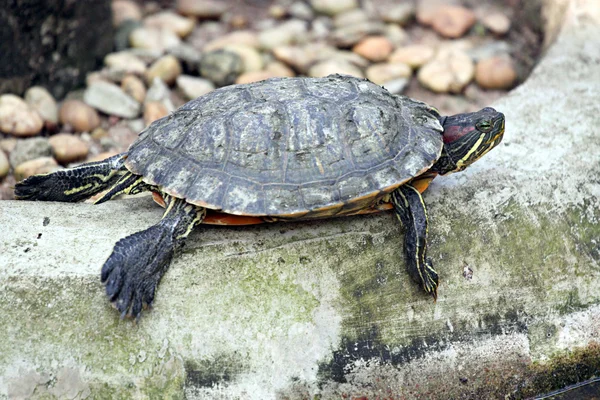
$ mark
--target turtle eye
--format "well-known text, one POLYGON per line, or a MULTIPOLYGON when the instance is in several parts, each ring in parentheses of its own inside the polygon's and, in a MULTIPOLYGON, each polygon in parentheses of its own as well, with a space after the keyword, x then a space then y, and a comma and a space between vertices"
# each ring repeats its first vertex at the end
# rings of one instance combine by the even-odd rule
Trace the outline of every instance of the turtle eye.
POLYGON ((476 127, 478 131, 486 133, 490 131, 492 127, 492 125, 490 121, 482 121, 478 123, 477 122, 476 127))

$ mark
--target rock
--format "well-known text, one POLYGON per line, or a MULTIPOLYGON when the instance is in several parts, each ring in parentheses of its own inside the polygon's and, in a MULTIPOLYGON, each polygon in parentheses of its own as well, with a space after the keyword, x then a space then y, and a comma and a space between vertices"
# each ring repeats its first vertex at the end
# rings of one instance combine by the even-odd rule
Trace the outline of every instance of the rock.
POLYGON ((409 78, 398 78, 383 83, 382 86, 390 92, 390 93, 395 94, 401 94, 407 86, 409 84, 410 80, 409 78))
POLYGON ((224 50, 216 50, 204 54, 199 67, 200 75, 208 79, 219 87, 229 85, 235 82, 236 78, 243 72, 243 62, 240 56, 232 52, 224 50))
POLYGON ((140 103, 123 91, 120 87, 110 83, 101 81, 94 83, 85 90, 84 95, 84 101, 89 105, 107 114, 127 118, 134 118, 139 115, 141 107, 140 103))
POLYGON ((36 110, 19 97, 11 94, 5 94, 0 96, 0 131, 12 135, 21 137, 34 136, 40 133, 44 124, 43 120, 36 110))
POLYGON ((350 47, 358 42, 365 37, 371 35, 380 35, 385 33, 386 29, 386 25, 377 21, 367 21, 336 29, 332 34, 331 38, 335 45, 343 48, 350 47))
POLYGON ((217 19, 229 9, 225 2, 218 0, 177 0, 176 4, 176 8, 179 13, 188 16, 194 17, 200 19, 217 19))
POLYGON ((470 57, 476 62, 480 60, 496 56, 503 55, 509 55, 511 52, 511 47, 509 43, 505 41, 492 41, 483 44, 479 46, 473 48, 467 51, 470 57))
POLYGON ((140 103, 143 103, 146 96, 146 88, 143 81, 135 75, 128 75, 121 81, 121 89, 127 94, 140 103))
POLYGON ((496 56, 479 61, 476 66, 475 79, 478 85, 485 89, 499 89, 506 90, 513 87, 517 79, 517 74, 512 61, 508 56, 496 56))
POLYGON ((364 76, 361 70, 357 67, 348 62, 341 60, 336 60, 334 59, 332 60, 320 62, 316 64, 309 69, 308 75, 312 77, 324 77, 336 73, 350 75, 361 78, 365 77, 364 76))
POLYGON ((178 89, 183 93, 187 100, 191 100, 208 93, 215 89, 214 84, 210 81, 206 79, 196 77, 187 75, 180 75, 176 81, 178 89))
POLYGON ((124 22, 128 20, 140 21, 142 17, 142 12, 140 6, 136 2, 128 0, 113 0, 111 4, 112 10, 112 19, 114 27, 118 27, 124 22))
POLYGON ((447 5, 447 0, 419 0, 416 10, 416 14, 415 14, 417 22, 422 25, 428 26, 432 25, 435 14, 438 12, 439 8, 447 5))
POLYGON ((395 24, 386 24, 385 35, 389 40, 392 43, 393 47, 399 47, 405 45, 409 41, 409 37, 405 30, 399 26, 395 24))
POLYGON ((412 74, 411 67, 406 64, 400 63, 383 63, 379 64, 374 64, 367 68, 366 73, 366 78, 377 84, 382 85, 387 82, 395 80, 399 78, 410 78, 412 74))
POLYGON ((489 13, 486 13, 481 19, 482 24, 493 33, 497 35, 505 35, 510 29, 511 22, 509 18, 505 14, 498 12, 493 12, 489 13))
POLYGON ((425 45, 417 44, 402 47, 395 50, 389 57, 389 62, 394 63, 403 63, 409 65, 412 69, 417 69, 434 58, 435 51, 432 47, 425 45))
POLYGON ((77 136, 65 133, 60 133, 50 137, 49 142, 55 159, 61 164, 65 164, 84 159, 87 157, 89 150, 89 145, 77 136))
POLYGON ((60 111, 60 123, 71 126, 76 132, 91 132, 100 125, 100 119, 96 110, 83 102, 79 100, 65 100, 61 106, 60 111))
POLYGON ((273 77, 292 77, 296 76, 295 72, 284 64, 277 61, 273 61, 266 66, 265 70, 273 75, 273 77))
POLYGON ((294 72, 283 64, 278 62, 274 62, 266 66, 266 70, 252 72, 248 72, 240 75, 236 81, 237 84, 243 84, 255 82, 272 78, 277 77, 291 77, 295 76, 294 72))
POLYGON ((279 4, 273 4, 268 8, 268 12, 269 16, 275 19, 282 19, 286 16, 287 12, 285 7, 283 5, 279 4))
POLYGON ((243 66, 243 72, 253 72, 262 70, 264 66, 263 56, 254 48, 249 46, 232 44, 224 47, 223 49, 237 54, 241 58, 243 66))
POLYGON ((171 47, 177 46, 181 44, 181 39, 176 34, 169 30, 152 28, 140 27, 131 32, 129 39, 132 47, 137 48, 164 51, 171 47))
POLYGON ((46 121, 55 124, 58 122, 58 107, 56 101, 47 89, 40 86, 35 86, 28 89, 25 94, 25 101, 31 107, 46 121))
POLYGON ((362 40, 353 47, 352 51, 369 60, 375 62, 386 60, 393 50, 393 46, 389 39, 383 36, 371 36, 362 40))
POLYGON ((146 126, 151 124, 153 122, 168 115, 169 113, 168 109, 160 102, 146 102, 144 106, 143 118, 146 126))
POLYGON ((148 82, 152 82, 155 78, 159 78, 169 85, 173 84, 178 76, 182 73, 182 68, 180 62, 172 55, 167 55, 160 58, 151 65, 146 72, 145 77, 148 82))
POLYGON ((170 112, 175 110, 175 107, 171 99, 171 93, 168 86, 160 79, 156 78, 153 82, 151 86, 148 90, 144 103, 155 102, 159 102, 170 112))
POLYGON ((439 8, 433 16, 432 25, 433 29, 443 36, 449 38, 458 38, 462 36, 473 26, 476 21, 475 14, 470 10, 464 7, 458 6, 444 6, 439 8))
POLYGON ((163 29, 171 31, 181 38, 188 36, 192 31, 195 25, 195 20, 191 18, 187 18, 170 11, 163 11, 149 16, 144 19, 144 25, 150 28, 163 29))
POLYGON ((24 162, 15 167, 13 172, 16 180, 19 181, 36 174, 42 174, 54 172, 61 169, 53 157, 41 157, 35 159, 24 162))
POLYGON ((304 21, 295 19, 297 20, 291 20, 281 24, 273 28, 267 29, 259 33, 258 38, 259 44, 261 48, 269 50, 274 49, 275 47, 302 42, 305 38, 307 34, 307 23, 304 21))
POLYGON ((326 51, 330 53, 335 51, 335 48, 327 46, 323 44, 313 43, 302 46, 281 46, 273 49, 273 54, 277 60, 281 61, 302 73, 307 73, 309 68, 317 59, 319 55, 326 51))
POLYGON ((4 151, 0 150, 0 179, 2 179, 8 175, 10 169, 10 165, 7 157, 4 151))
POLYGON ((402 26, 406 26, 415 16, 416 12, 416 8, 413 2, 407 2, 387 7, 385 10, 380 10, 381 17, 385 22, 397 24, 402 26))
POLYGON ((311 0, 310 2, 312 7, 316 12, 328 15, 333 16, 342 12, 350 10, 358 7, 359 5, 357 0, 311 0))
POLYGON ((459 50, 454 51, 446 51, 443 55, 439 55, 431 61, 420 68, 417 76, 420 83, 425 87, 437 93, 460 93, 464 88, 473 78, 475 69, 471 58, 465 53, 459 50))
POLYGON ((302 1, 296 1, 291 4, 288 10, 289 15, 294 18, 299 19, 305 20, 309 21, 314 19, 314 11, 309 5, 302 1))
POLYGON ((13 137, 9 137, 11 138, 4 139, 0 139, 0 150, 1 150, 9 154, 13 151, 16 146, 17 142, 21 139, 18 139, 13 137))
POLYGON ((127 50, 130 46, 130 37, 133 31, 143 26, 140 21, 130 20, 125 20, 116 30, 113 41, 114 43, 114 50, 119 51, 127 50))
POLYGON ((40 157, 51 156, 51 147, 47 138, 30 138, 29 139, 19 140, 9 157, 11 166, 14 168, 23 163, 40 157))
POLYGON ((145 73, 147 68, 146 63, 129 51, 119 51, 121 52, 110 53, 104 58, 104 62, 113 72, 124 75, 129 74, 136 74, 141 75, 145 73))
POLYGON ((333 18, 333 26, 336 28, 343 28, 352 25, 368 22, 370 18, 368 14, 362 9, 358 8, 359 9, 354 9, 341 13, 337 15, 333 18))
POLYGON ((331 18, 324 16, 319 16, 312 21, 311 27, 310 38, 309 42, 315 42, 322 41, 327 39, 332 29, 332 25, 331 18))
POLYGON ((168 53, 176 57, 182 64, 185 70, 189 71, 193 70, 197 70, 200 61, 202 57, 200 51, 190 45, 186 43, 181 43, 180 45, 168 48, 168 53))
POLYGON ((114 150, 110 151, 107 151, 99 153, 90 157, 85 161, 90 162, 102 161, 115 155, 119 154, 119 152, 114 150))
POLYGON ((258 48, 259 46, 259 41, 258 36, 255 32, 251 31, 235 31, 225 35, 220 36, 216 39, 206 44, 203 49, 206 52, 221 49, 229 45, 244 45, 249 47, 258 48))

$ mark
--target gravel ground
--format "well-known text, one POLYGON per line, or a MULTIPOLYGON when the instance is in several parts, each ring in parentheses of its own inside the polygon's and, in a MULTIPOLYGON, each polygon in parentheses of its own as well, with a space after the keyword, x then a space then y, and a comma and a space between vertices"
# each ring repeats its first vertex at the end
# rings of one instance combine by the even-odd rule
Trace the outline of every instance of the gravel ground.
POLYGON ((178 0, 174 2, 138 2, 127 0, 113 0, 115 35, 115 51, 105 57, 103 67, 88 75, 86 88, 68 94, 65 99, 56 99, 43 87, 31 87, 23 97, 7 94, 0 95, 0 199, 12 199, 14 182, 33 174, 47 172, 85 161, 99 160, 126 150, 145 126, 169 113, 187 101, 222 86, 284 76, 325 76, 332 73, 343 73, 367 78, 393 92, 422 100, 436 107, 445 114, 473 111, 488 105, 524 80, 531 70, 540 51, 541 36, 536 26, 523 23, 532 12, 515 0, 477 2, 469 1, 417 0, 413 2, 386 0, 312 0, 308 1, 268 0, 178 0))

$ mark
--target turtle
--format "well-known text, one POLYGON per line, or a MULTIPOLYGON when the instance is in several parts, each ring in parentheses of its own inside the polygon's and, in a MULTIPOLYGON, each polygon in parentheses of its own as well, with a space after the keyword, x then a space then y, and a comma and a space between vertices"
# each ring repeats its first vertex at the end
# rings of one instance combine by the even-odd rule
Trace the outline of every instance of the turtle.
POLYGON ((16 199, 75 202, 99 195, 95 203, 99 204, 121 195, 150 191, 156 202, 165 208, 163 217, 157 224, 119 240, 100 271, 108 298, 123 316, 139 318, 143 309, 152 305, 159 282, 192 229, 201 224, 246 225, 269 222, 320 219, 393 210, 404 227, 404 250, 408 274, 436 301, 439 279, 427 252, 428 217, 422 193, 436 176, 463 170, 501 142, 505 127, 505 116, 489 106, 476 112, 442 116, 435 107, 402 95, 395 95, 366 79, 337 74, 321 78, 274 78, 254 83, 225 86, 192 100, 169 115, 154 122, 144 129, 126 152, 105 159, 46 174, 33 175, 15 185, 16 199))

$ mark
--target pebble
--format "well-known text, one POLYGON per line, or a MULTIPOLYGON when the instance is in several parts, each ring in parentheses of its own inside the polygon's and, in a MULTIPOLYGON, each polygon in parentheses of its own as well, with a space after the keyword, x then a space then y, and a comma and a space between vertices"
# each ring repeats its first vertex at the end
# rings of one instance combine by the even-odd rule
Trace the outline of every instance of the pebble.
POLYGON ((176 57, 182 64, 185 70, 197 70, 200 61, 202 56, 200 52, 192 46, 186 43, 180 44, 180 45, 172 47, 168 49, 168 53, 176 57))
POLYGON ((446 5, 447 0, 419 0, 415 15, 418 23, 422 25, 429 26, 432 24, 435 15, 438 11, 440 7, 442 7, 446 5))
POLYGON ((394 24, 387 24, 385 32, 385 36, 389 39, 393 46, 394 47, 399 47, 405 45, 409 41, 409 37, 405 30, 398 25, 394 24))
POLYGON ((139 115, 141 107, 140 103, 123 91, 119 86, 106 82, 98 81, 87 87, 84 93, 84 101, 89 105, 107 114, 127 118, 134 118, 139 115))
POLYGON ((312 7, 316 12, 328 15, 333 16, 342 12, 353 9, 358 7, 358 0, 311 0, 310 2, 312 7))
POLYGON ((229 9, 226 3, 220 0, 177 0, 176 4, 176 8, 179 13, 185 15, 195 17, 199 19, 217 19, 229 9))
POLYGON ((511 47, 509 43, 505 41, 492 41, 483 44, 479 46, 473 48, 467 51, 470 57, 476 62, 482 59, 488 58, 499 55, 507 55, 511 53, 511 47))
POLYGON ((497 35, 505 35, 510 30, 511 22, 509 18, 505 15, 499 12, 491 12, 484 15, 481 20, 482 24, 493 33, 497 35))
POLYGON ((121 88, 125 93, 129 95, 133 98, 140 103, 144 102, 146 95, 146 88, 143 81, 135 75, 126 75, 121 82, 121 88))
POLYGON ((403 63, 409 65, 412 69, 417 69, 431 60, 432 60, 435 54, 435 50, 430 46, 418 44, 398 48, 389 56, 389 61, 393 63, 403 63))
POLYGON ((16 180, 19 181, 36 174, 41 174, 54 172, 61 169, 54 158, 50 157, 42 157, 24 162, 15 167, 13 172, 16 180))
POLYGON ((48 139, 39 137, 37 138, 31 138, 18 141, 14 149, 10 154, 10 163, 13 167, 13 168, 25 162, 41 157, 51 156, 51 148, 48 139))
POLYGON ((239 44, 232 44, 224 47, 223 49, 237 54, 241 58, 243 66, 243 72, 253 72, 262 70, 264 66, 263 58, 259 51, 252 47, 239 44))
POLYGON ((398 78, 384 83, 381 85, 391 93, 394 94, 401 94, 408 85, 411 79, 407 78, 398 78))
POLYGON ((278 62, 274 62, 266 66, 265 70, 252 72, 248 72, 240 75, 236 81, 237 84, 243 84, 256 82, 272 78, 279 77, 292 77, 296 74, 289 68, 283 64, 278 62))
POLYGON ((172 55, 165 55, 157 60, 150 66, 146 72, 145 77, 148 82, 152 82, 155 78, 159 78, 163 80, 166 84, 171 85, 175 82, 176 78, 182 73, 182 68, 180 63, 177 58, 172 55))
POLYGON ((18 139, 13 137, 9 138, 0 140, 0 150, 1 150, 9 154, 13 151, 16 146, 18 139))
POLYGON ((302 1, 296 1, 291 4, 288 10, 289 15, 294 18, 305 20, 312 20, 314 17, 314 11, 309 5, 302 1))
POLYGON ((385 34, 386 30, 386 26, 384 23, 377 21, 366 21, 363 22, 336 29, 331 36, 331 40, 334 42, 336 46, 344 48, 353 46, 355 44, 365 37, 371 35, 378 35, 385 34))
POLYGON ((0 131, 9 134, 20 137, 35 136, 41 132, 44 122, 39 113, 18 96, 10 94, 5 94, 0 96, 0 131))
POLYGON ((170 11, 163 11, 149 16, 144 19, 144 25, 151 28, 164 29, 171 31, 181 38, 184 38, 191 33, 195 25, 195 21, 194 19, 182 16, 170 11))
POLYGON ((153 28, 141 27, 132 31, 129 37, 130 43, 132 47, 137 48, 163 51, 168 48, 176 46, 181 44, 181 39, 176 34, 169 30, 165 29, 159 29, 153 28))
POLYGON ((241 31, 236 31, 225 35, 213 40, 205 45, 203 49, 206 52, 221 49, 228 45, 243 45, 255 48, 259 48, 259 42, 258 35, 254 32, 246 30, 241 31))
POLYGON ((7 176, 10 169, 10 165, 7 157, 4 151, 0 150, 0 179, 2 179, 7 176))
POLYGON ((387 82, 402 78, 410 78, 412 74, 412 68, 406 64, 400 63, 382 63, 380 64, 374 64, 368 67, 366 71, 366 77, 374 83, 382 85, 387 82))
POLYGON ((421 67, 417 75, 420 83, 425 87, 437 93, 460 93, 464 88, 473 78, 475 69, 471 59, 465 52, 458 50, 444 52, 443 56, 438 56, 428 63, 421 67))
POLYGON ((33 86, 26 91, 25 96, 25 100, 32 108, 36 110, 41 117, 46 121, 55 124, 58 122, 58 107, 56 101, 49 91, 40 86, 33 86))
POLYGON ((166 84, 160 79, 156 78, 148 90, 144 103, 155 102, 159 102, 170 112, 175 110, 175 107, 171 99, 171 92, 166 84))
POLYGON ((264 49, 271 50, 278 46, 289 45, 289 44, 302 42, 306 38, 307 32, 307 25, 306 21, 295 19, 281 24, 272 28, 263 30, 258 36, 259 46, 264 49))
POLYGON ((443 6, 438 8, 433 17, 431 25, 432 25, 433 29, 441 35, 448 38, 458 38, 462 36, 473 26, 476 21, 476 18, 474 12, 464 7, 458 6, 443 6))
POLYGON ((137 21, 141 20, 142 16, 142 12, 140 6, 136 2, 128 0, 114 0, 111 5, 112 9, 113 21, 113 27, 119 27, 124 21, 129 20, 137 21))
POLYGON ((50 137, 49 142, 55 159, 61 164, 65 164, 80 160, 85 159, 89 151, 89 146, 85 141, 74 135, 64 133, 60 133, 50 137))
POLYGON ((147 102, 144 106, 143 118, 146 126, 149 125, 153 122, 168 115, 170 111, 160 102, 147 102))
POLYGON ((232 84, 243 71, 243 62, 240 56, 232 52, 224 50, 216 50, 204 54, 199 67, 200 75, 210 80, 218 87, 224 86, 232 84))
POLYGON ((513 87, 517 79, 517 74, 511 59, 506 56, 496 56, 479 61, 476 66, 475 79, 479 86, 485 89, 509 89, 513 87))
POLYGON ((287 12, 285 7, 283 5, 279 4, 274 4, 269 7, 268 12, 269 16, 275 19, 282 19, 286 16, 287 12))
POLYGON ((336 15, 333 19, 333 26, 336 28, 341 28, 360 23, 367 22, 369 21, 369 16, 364 10, 360 9, 353 9, 336 15))
POLYGON ((265 69, 275 77, 292 77, 296 76, 295 72, 284 64, 277 61, 273 61, 268 64, 265 69))
POLYGON ((312 77, 323 77, 336 73, 355 76, 355 77, 364 78, 362 71, 357 67, 350 63, 340 60, 333 59, 331 60, 320 62, 316 64, 309 69, 308 75, 312 77))
POLYGON ((369 60, 375 62, 379 62, 387 59, 393 50, 393 46, 391 42, 387 37, 381 36, 372 36, 363 39, 352 48, 352 51, 369 60))
POLYGON ((104 60, 104 64, 110 68, 114 72, 125 74, 144 74, 146 71, 146 63, 138 57, 128 51, 121 51, 119 52, 111 53, 105 56, 104 60))
POLYGON ((100 125, 100 119, 96 110, 83 102, 79 100, 65 100, 60 107, 60 122, 65 125, 69 125, 71 127, 77 132, 91 132, 100 125))
POLYGON ((187 100, 191 100, 208 93, 214 90, 215 88, 214 84, 210 81, 206 79, 187 75, 180 75, 176 80, 177 87, 183 94, 187 100))
POLYGON ((273 49, 273 54, 276 59, 292 67, 301 73, 306 74, 309 68, 317 59, 320 53, 321 55, 328 50, 335 51, 335 49, 333 48, 326 49, 326 45, 322 44, 309 44, 304 46, 280 46, 273 49))
POLYGON ((141 27, 142 25, 141 21, 129 20, 125 20, 120 26, 116 28, 113 38, 114 46, 116 51, 120 51, 128 49, 130 46, 130 36, 133 31, 141 27))
POLYGON ((397 24, 402 26, 406 26, 415 16, 416 12, 416 8, 413 2, 407 2, 388 7, 384 10, 381 11, 381 16, 384 22, 397 24))

